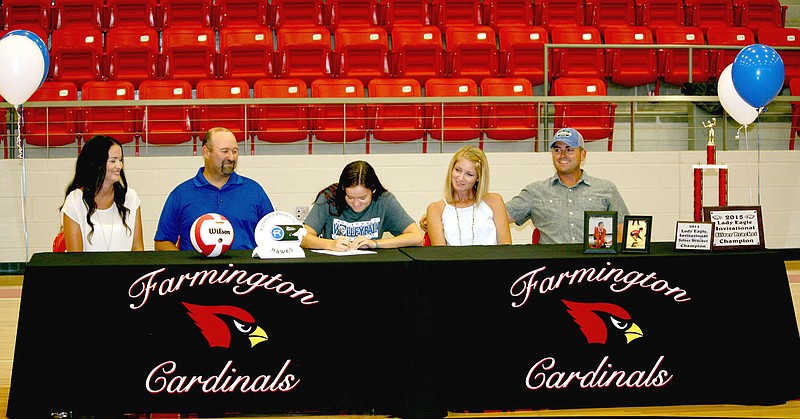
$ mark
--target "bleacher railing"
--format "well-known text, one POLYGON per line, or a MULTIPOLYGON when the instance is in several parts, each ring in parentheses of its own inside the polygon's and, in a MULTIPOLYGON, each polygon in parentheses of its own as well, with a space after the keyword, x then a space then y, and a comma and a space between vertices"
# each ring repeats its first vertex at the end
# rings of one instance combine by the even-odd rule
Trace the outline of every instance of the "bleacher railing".
MULTIPOLYGON (((95 133, 77 132, 75 143, 63 147, 25 145, 25 121, 19 118, 24 108, 48 108, 129 107, 139 116, 150 106, 190 106, 194 109, 204 106, 242 106, 243 121, 217 120, 219 126, 243 122, 244 130, 240 143, 248 154, 342 153, 347 154, 378 152, 449 152, 446 144, 473 141, 489 150, 541 151, 554 130, 554 103, 587 103, 606 102, 616 104, 614 116, 613 150, 627 151, 650 150, 700 150, 704 148, 705 129, 702 123, 713 117, 720 120, 717 136, 720 150, 752 149, 757 146, 774 149, 790 149, 793 113, 800 112, 800 96, 791 96, 787 87, 771 102, 753 123, 745 127, 728 117, 717 96, 689 96, 681 94, 650 95, 652 86, 609 90, 631 92, 625 95, 589 96, 552 96, 549 90, 550 78, 530 97, 502 96, 385 98, 272 98, 165 100, 28 102, 15 109, 5 102, 0 106, 6 109, 6 129, 2 141, 5 158, 19 158, 21 148, 28 157, 75 157, 82 143, 95 133), (315 139, 311 112, 308 116, 308 136, 306 140, 295 142, 270 142, 258 137, 254 124, 259 118, 253 111, 258 105, 279 106, 302 106, 312 110, 321 105, 342 106, 343 119, 355 118, 352 107, 364 112, 363 128, 366 137, 355 141, 323 142, 315 139), (481 109, 498 103, 519 104, 521 109, 534 104, 537 111, 535 136, 520 140, 495 140, 486 136, 487 128, 485 116, 482 112, 475 127, 481 134, 469 140, 457 141, 447 140, 448 110, 467 106, 481 109), (422 108, 424 137, 411 141, 381 141, 371 138, 376 121, 371 111, 375 105, 416 105, 422 108), (434 104, 443 108, 440 141, 430 137, 432 115, 428 112, 434 104)), ((125 145, 128 155, 152 156, 165 155, 190 155, 197 152, 197 145, 203 133, 194 131, 192 141, 171 145, 154 145, 147 141, 149 133, 146 124, 140 119, 134 122, 133 140, 125 145)), ((544 51, 546 57, 553 48, 654 49, 687 49, 691 58, 693 49, 721 50, 742 48, 738 46, 714 45, 545 44, 544 51)), ((505 114, 500 118, 511 119, 530 117, 521 111, 519 115, 505 114)), ((130 129, 121 127, 120 132, 102 132, 109 135, 131 134, 130 129)), ((776 51, 799 49, 775 46, 776 51)), ((351 128, 344 124, 343 138, 351 128)), ((269 125, 270 120, 260 119, 260 123, 269 125)), ((600 115, 585 115, 590 119, 600 115)))

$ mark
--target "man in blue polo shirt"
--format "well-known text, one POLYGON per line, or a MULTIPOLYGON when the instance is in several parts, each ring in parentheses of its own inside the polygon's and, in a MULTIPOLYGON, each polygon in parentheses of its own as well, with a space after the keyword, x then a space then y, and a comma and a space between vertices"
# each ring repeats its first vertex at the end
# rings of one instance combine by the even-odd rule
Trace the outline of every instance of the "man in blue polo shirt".
POLYGON ((256 181, 235 173, 238 160, 238 143, 233 133, 228 128, 216 127, 209 130, 203 138, 202 147, 204 166, 199 169, 195 177, 181 183, 169 194, 161 213, 154 239, 154 250, 194 250, 189 236, 192 225, 197 218, 207 213, 218 213, 229 220, 234 230, 234 240, 230 249, 251 250, 256 247, 254 234, 256 226, 263 216, 275 210, 264 189, 256 181))

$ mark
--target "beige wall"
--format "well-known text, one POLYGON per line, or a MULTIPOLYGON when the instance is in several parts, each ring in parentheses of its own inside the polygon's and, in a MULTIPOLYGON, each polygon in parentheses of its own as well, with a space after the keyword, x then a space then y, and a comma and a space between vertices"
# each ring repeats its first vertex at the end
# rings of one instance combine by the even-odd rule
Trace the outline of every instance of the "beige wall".
MULTIPOLYGON (((294 213, 296 206, 309 206, 319 190, 337 180, 342 166, 353 160, 365 158, 374 166, 386 187, 397 195, 400 201, 415 219, 422 215, 428 203, 439 198, 450 154, 422 154, 240 156, 239 172, 262 183, 277 209, 294 213)), ((705 151, 608 152, 590 151, 584 168, 593 175, 615 180, 633 215, 653 215, 653 241, 670 241, 674 239, 676 221, 691 221, 693 217, 693 180, 692 165, 705 161, 705 151)), ((73 174, 74 158, 27 158, 0 160, 0 209, 3 215, 0 219, 0 262, 25 262, 36 252, 49 251, 60 220, 58 211, 66 186, 73 174), (23 206, 22 195, 27 197, 23 206)), ((730 151, 717 153, 717 161, 730 167, 729 205, 762 205, 767 248, 800 248, 800 151, 730 151)), ((158 217, 167 194, 178 183, 192 176, 202 163, 202 157, 126 157, 125 169, 131 186, 140 194, 143 202, 143 223, 146 249, 151 250, 158 217)), ((550 154, 523 152, 509 153, 489 152, 492 189, 509 199, 529 182, 550 176, 552 172, 550 154)), ((718 205, 717 174, 710 171, 705 178, 705 205, 718 205)), ((515 244, 529 243, 532 226, 528 224, 512 229, 515 244)))

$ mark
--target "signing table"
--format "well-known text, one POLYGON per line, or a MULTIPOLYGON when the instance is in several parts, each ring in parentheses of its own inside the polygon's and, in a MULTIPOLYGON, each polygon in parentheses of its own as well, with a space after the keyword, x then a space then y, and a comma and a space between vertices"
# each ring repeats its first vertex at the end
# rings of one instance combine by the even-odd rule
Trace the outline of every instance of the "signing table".
POLYGON ((376 413, 406 417, 442 417, 449 411, 469 411, 687 404, 776 404, 800 397, 800 341, 783 260, 773 251, 696 253, 675 252, 673 243, 653 243, 650 254, 584 254, 580 245, 531 245, 381 249, 375 254, 341 257, 306 252, 306 258, 265 260, 251 258, 249 252, 233 251, 212 260, 191 252, 35 253, 25 270, 8 407, 8 418, 49 417, 53 412, 114 416, 130 413, 175 412, 206 414, 376 413))

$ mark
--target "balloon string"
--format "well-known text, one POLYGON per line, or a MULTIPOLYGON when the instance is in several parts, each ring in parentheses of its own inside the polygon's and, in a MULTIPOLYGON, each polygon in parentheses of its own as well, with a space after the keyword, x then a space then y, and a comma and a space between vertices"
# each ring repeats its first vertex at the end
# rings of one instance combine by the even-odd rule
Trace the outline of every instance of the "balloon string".
POLYGON ((28 227, 26 213, 27 187, 26 164, 24 156, 24 150, 21 138, 21 127, 22 113, 19 105, 14 105, 17 116, 16 120, 16 144, 18 148, 18 155, 22 163, 22 172, 21 183, 22 197, 21 201, 22 217, 23 224, 26 254, 26 261, 29 261, 29 242, 28 227))
POLYGON ((20 110, 19 105, 13 105, 16 113, 16 137, 15 142, 18 152, 18 158, 22 159, 24 157, 24 153, 21 140, 21 135, 22 113, 20 110))
POLYGON ((760 115, 764 108, 763 107, 759 109, 758 120, 759 124, 758 124, 756 133, 757 135, 757 196, 757 205, 761 206, 761 181, 760 177, 761 159, 761 152, 760 129, 760 115))

